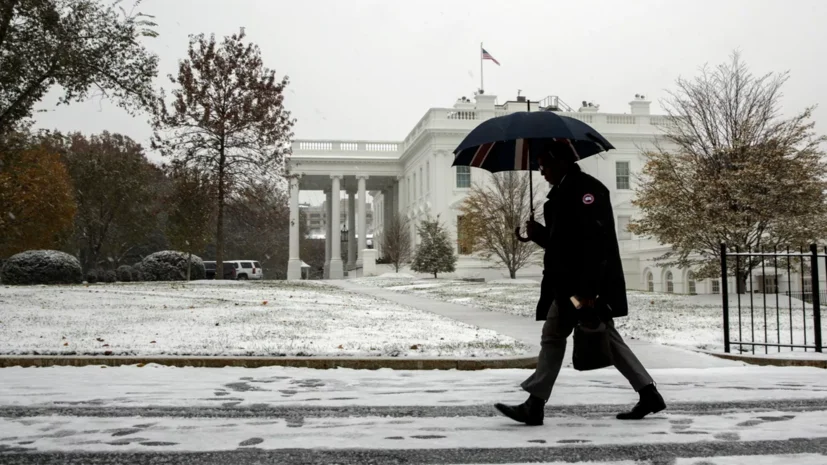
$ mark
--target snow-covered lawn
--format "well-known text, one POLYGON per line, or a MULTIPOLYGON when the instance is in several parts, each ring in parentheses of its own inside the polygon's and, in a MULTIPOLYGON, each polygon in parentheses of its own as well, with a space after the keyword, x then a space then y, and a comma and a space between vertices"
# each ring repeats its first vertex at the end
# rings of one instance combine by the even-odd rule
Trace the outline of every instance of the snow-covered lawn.
MULTIPOLYGON (((628 291, 629 316, 615 321, 624 337, 684 347, 716 351, 723 350, 722 304, 721 295, 700 295, 694 296, 628 291)), ((541 283, 531 280, 502 280, 480 283, 446 279, 420 279, 405 275, 386 274, 378 277, 359 279, 357 283, 479 308, 534 318, 541 283)), ((754 322, 755 342, 764 342, 764 308, 763 295, 756 295, 752 303, 754 311, 751 319, 749 295, 741 297, 741 332, 743 341, 753 341, 752 332, 754 322)), ((792 317, 793 343, 803 345, 804 319, 801 300, 793 299, 792 317)), ((789 300, 785 296, 779 300, 780 340, 783 345, 790 342, 790 315, 789 300)), ((775 297, 767 295, 767 343, 778 343, 778 326, 775 308, 775 297)), ((737 340, 739 335, 737 296, 730 296, 730 327, 732 340, 737 340)), ((806 331, 808 344, 812 344, 814 339, 812 307, 806 303, 806 331)), ((822 317, 822 334, 827 335, 827 318, 822 317)), ((754 352, 764 354, 763 348, 757 346, 754 352)), ((769 348, 769 353, 778 353, 777 348, 769 348)), ((790 349, 782 349, 781 354, 790 353, 790 349)), ((750 347, 744 345, 744 352, 751 351, 750 347)), ((736 344, 732 351, 739 350, 736 344)))
POLYGON ((528 347, 514 339, 426 312, 316 283, 206 281, 189 283, 138 283, 56 286, 0 287, 0 354, 81 355, 182 355, 321 356, 476 357, 524 355, 528 347))

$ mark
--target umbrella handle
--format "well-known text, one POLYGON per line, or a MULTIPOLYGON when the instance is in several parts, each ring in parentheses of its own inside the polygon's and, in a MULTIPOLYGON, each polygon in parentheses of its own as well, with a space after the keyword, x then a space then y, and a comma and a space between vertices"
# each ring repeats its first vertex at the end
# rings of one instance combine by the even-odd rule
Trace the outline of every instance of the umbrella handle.
POLYGON ((519 241, 524 243, 530 241, 530 238, 521 236, 520 233, 520 227, 516 227, 518 228, 515 228, 515 233, 519 241))
MULTIPOLYGON (((530 240, 530 238, 526 236, 526 237, 521 236, 520 231, 520 227, 516 227, 518 228, 515 228, 515 236, 516 234, 518 240, 523 243, 531 241, 530 240)), ((534 221, 534 216, 533 207, 532 210, 530 214, 530 221, 534 221)))

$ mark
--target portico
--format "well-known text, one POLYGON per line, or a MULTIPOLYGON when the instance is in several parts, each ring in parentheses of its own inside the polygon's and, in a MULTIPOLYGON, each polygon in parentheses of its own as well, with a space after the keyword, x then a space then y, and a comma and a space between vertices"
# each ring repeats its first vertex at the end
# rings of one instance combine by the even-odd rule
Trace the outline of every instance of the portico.
POLYGON ((290 244, 288 268, 288 280, 301 279, 301 258, 299 252, 299 195, 301 191, 323 191, 326 197, 325 226, 325 252, 324 279, 342 279, 345 271, 362 267, 364 254, 367 247, 367 196, 369 192, 387 193, 392 199, 399 170, 398 143, 357 141, 339 142, 295 142, 293 155, 289 158, 290 184, 290 244), (342 250, 341 198, 346 195, 348 241, 345 259, 342 250))

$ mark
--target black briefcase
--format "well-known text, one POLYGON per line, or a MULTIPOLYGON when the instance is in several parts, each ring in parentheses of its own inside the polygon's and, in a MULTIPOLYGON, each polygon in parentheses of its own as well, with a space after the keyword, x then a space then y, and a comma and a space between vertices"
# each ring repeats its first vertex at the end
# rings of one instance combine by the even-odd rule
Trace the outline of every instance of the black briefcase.
POLYGON ((586 371, 604 368, 613 365, 611 353, 609 336, 607 324, 599 318, 590 318, 589 321, 578 321, 574 329, 574 343, 572 361, 574 369, 581 371, 586 371))

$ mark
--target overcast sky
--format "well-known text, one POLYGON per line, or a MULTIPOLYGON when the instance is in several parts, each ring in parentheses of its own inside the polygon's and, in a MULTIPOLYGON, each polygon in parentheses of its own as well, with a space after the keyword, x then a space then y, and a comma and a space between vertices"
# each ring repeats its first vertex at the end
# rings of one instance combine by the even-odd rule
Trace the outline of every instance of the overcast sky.
MULTIPOLYGON (((188 34, 214 33, 221 38, 245 27, 249 39, 260 45, 266 66, 291 79, 285 104, 297 119, 296 139, 345 139, 402 140, 429 107, 448 107, 461 95, 471 98, 480 81, 479 42, 502 64, 485 61, 485 87, 488 94, 498 95, 501 103, 516 95, 517 89, 533 100, 556 94, 574 108, 583 100, 592 101, 608 112, 626 112, 633 95, 639 92, 654 100, 653 113, 661 111, 657 102, 678 76, 693 76, 704 63, 719 64, 737 48, 755 73, 790 70, 791 77, 784 89, 783 110, 792 114, 811 104, 822 104, 815 114, 818 132, 827 133, 827 27, 827 0, 603 0, 510 0, 420 0, 407 2, 380 0, 144 0, 138 10, 157 16, 159 37, 146 40, 147 46, 160 56, 161 85, 169 89, 167 74, 176 72, 177 63, 186 53, 188 34)), ((151 132, 145 116, 133 118, 104 100, 53 108, 54 95, 39 106, 48 111, 37 116, 39 127, 94 133, 106 130, 123 133, 147 145, 151 132)))

